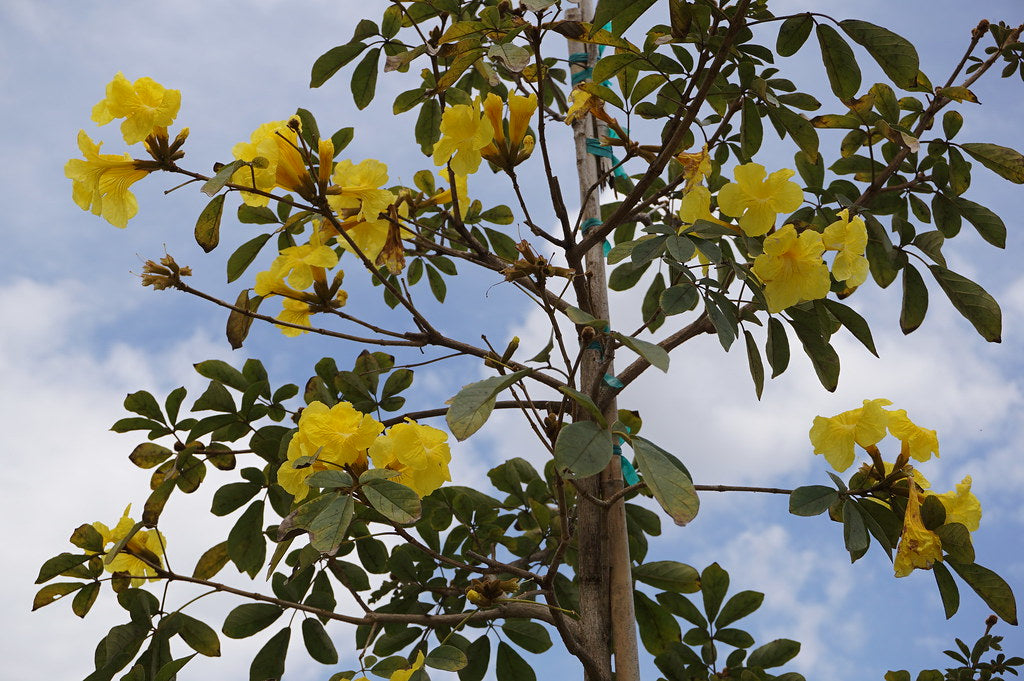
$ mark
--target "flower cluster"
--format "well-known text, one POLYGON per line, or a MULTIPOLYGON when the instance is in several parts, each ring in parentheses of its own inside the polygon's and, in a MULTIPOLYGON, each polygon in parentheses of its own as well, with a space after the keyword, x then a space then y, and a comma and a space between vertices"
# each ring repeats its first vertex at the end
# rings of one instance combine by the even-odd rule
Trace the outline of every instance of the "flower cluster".
POLYGON ((535 144, 533 136, 527 134, 529 123, 537 108, 536 95, 521 96, 511 91, 507 97, 508 119, 504 118, 505 104, 496 93, 489 93, 482 103, 478 98, 467 104, 454 105, 445 109, 440 125, 441 137, 433 147, 433 160, 436 166, 447 165, 456 176, 466 176, 477 171, 484 158, 501 169, 509 170, 527 159, 531 154, 535 144))
MULTIPOLYGON (((105 568, 108 572, 129 574, 132 586, 138 586, 148 579, 157 577, 153 565, 162 566, 162 557, 164 553, 165 540, 158 530, 138 530, 127 541, 116 556, 105 564, 105 568)), ((95 522, 91 525, 98 531, 103 541, 103 548, 107 550, 122 541, 136 525, 135 521, 129 517, 131 506, 129 505, 113 529, 100 522, 95 522)))
POLYGON ((346 401, 331 407, 315 400, 303 410, 295 433, 288 447, 287 460, 278 470, 278 483, 298 500, 302 499, 310 492, 306 480, 316 471, 349 469, 358 474, 367 469, 371 460, 375 467, 396 471, 398 475, 391 479, 411 488, 421 497, 429 494, 451 479, 448 464, 451 458, 446 432, 410 421, 392 426, 385 434, 383 425, 371 416, 359 412, 346 401))
POLYGON ((906 576, 915 569, 929 569, 935 561, 942 561, 942 542, 934 527, 926 527, 920 510, 927 497, 936 497, 945 511, 944 524, 959 523, 972 532, 978 529, 981 516, 980 502, 971 491, 972 478, 968 475, 952 491, 941 494, 928 492, 929 482, 914 468, 907 465, 911 458, 922 463, 940 455, 936 431, 919 426, 909 419, 905 410, 890 410, 885 408, 893 403, 885 399, 863 400, 863 406, 831 417, 816 416, 809 435, 816 454, 823 454, 830 465, 842 473, 855 461, 855 445, 864 449, 871 456, 872 464, 866 464, 860 471, 869 480, 900 482, 900 490, 905 489, 907 501, 900 541, 894 563, 896 577, 906 576), (902 443, 896 463, 883 462, 877 446, 889 433, 902 443))
POLYGON ((171 125, 180 108, 180 91, 167 89, 149 78, 140 78, 133 83, 119 72, 106 88, 106 97, 93 108, 92 120, 101 126, 117 119, 123 119, 121 131, 126 144, 134 144, 145 141, 147 150, 154 160, 137 160, 128 155, 100 154, 101 142, 94 142, 84 130, 78 133, 78 146, 84 158, 69 160, 65 166, 65 176, 72 180, 72 198, 79 207, 102 217, 115 226, 124 228, 138 210, 136 198, 129 189, 136 182, 183 155, 180 149, 188 135, 187 128, 181 131, 173 142, 168 141, 167 127, 171 125))

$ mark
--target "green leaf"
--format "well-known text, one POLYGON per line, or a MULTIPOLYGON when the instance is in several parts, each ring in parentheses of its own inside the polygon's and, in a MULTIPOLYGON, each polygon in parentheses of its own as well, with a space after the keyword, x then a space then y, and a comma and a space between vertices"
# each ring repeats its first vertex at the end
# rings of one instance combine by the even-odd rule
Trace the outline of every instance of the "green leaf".
POLYGON ((72 611, 78 616, 84 618, 90 610, 95 602, 101 587, 101 583, 97 581, 85 584, 75 595, 72 602, 72 611))
POLYGON ((451 399, 446 402, 451 405, 446 414, 446 422, 453 435, 460 441, 467 439, 485 423, 493 409, 498 394, 531 372, 527 370, 520 370, 508 375, 492 377, 466 385, 451 399))
POLYGON ((140 391, 128 394, 123 402, 123 406, 128 410, 159 422, 163 422, 164 416, 155 398, 148 391, 140 391))
POLYGON ((705 568, 701 575, 701 592, 706 614, 710 621, 715 618, 727 592, 730 580, 727 572, 716 562, 705 568))
POLYGON ((249 681, 264 681, 280 679, 284 675, 286 657, 290 638, 291 628, 286 626, 267 641, 256 655, 251 663, 249 681))
POLYGON ((699 508, 699 500, 690 477, 680 466, 673 456, 653 443, 641 437, 633 437, 630 443, 634 451, 644 481, 661 506, 677 525, 687 525, 696 515, 699 508))
POLYGON ((772 379, 784 372, 788 366, 790 355, 788 336, 782 323, 775 317, 771 317, 768 322, 766 350, 766 355, 772 370, 772 379))
POLYGON ((683 618, 697 627, 706 629, 708 624, 707 620, 695 605, 686 597, 679 594, 671 593, 659 593, 656 598, 674 614, 683 618))
POLYGON ((1001 342, 1001 311, 996 301, 981 286, 970 280, 939 265, 929 265, 929 269, 957 311, 972 324, 981 336, 990 342, 1001 342))
POLYGON ((670 361, 668 352, 658 345, 616 332, 611 332, 610 335, 618 340, 624 345, 638 354, 642 358, 653 366, 667 373, 670 361))
POLYGON ((763 136, 763 129, 760 113, 755 102, 748 98, 743 100, 741 112, 740 138, 741 156, 746 159, 751 159, 761 147, 763 136))
POLYGON ((858 553, 868 548, 870 541, 865 522, 860 510, 854 503, 848 502, 843 505, 842 518, 844 534, 844 542, 848 551, 852 553, 858 553))
POLYGON ((840 362, 839 357, 832 345, 820 336, 820 331, 809 328, 801 323, 790 322, 801 342, 805 352, 810 360, 817 376, 823 387, 830 392, 834 392, 837 387, 840 371, 840 362))
POLYGON ((565 426, 559 431, 554 448, 554 461, 560 469, 568 469, 577 477, 582 478, 597 474, 607 466, 612 456, 612 435, 594 421, 578 421, 565 426))
POLYGON ((362 488, 367 500, 372 507, 394 523, 402 525, 410 524, 419 519, 421 512, 421 506, 419 497, 413 489, 401 484, 387 479, 375 479, 366 483, 362 488))
POLYGON ((513 648, 503 641, 498 644, 495 669, 497 681, 536 681, 536 674, 532 668, 513 648))
POLYGON ((664 560, 645 563, 633 568, 632 574, 635 579, 658 589, 673 593, 694 593, 700 590, 700 576, 697 570, 689 565, 670 560, 664 560))
POLYGON ((211 514, 218 516, 225 516, 240 508, 262 490, 264 486, 250 482, 237 482, 227 484, 221 487, 215 492, 211 505, 211 514))
POLYGON ((246 161, 236 160, 220 167, 216 172, 214 176, 204 183, 200 190, 204 194, 213 197, 229 182, 232 175, 240 168, 246 165, 246 161))
POLYGON ((826 24, 816 24, 816 34, 820 45, 822 60, 832 91, 842 100, 849 100, 855 98, 861 83, 861 73, 851 48, 835 29, 826 24))
POLYGON ((778 122, 798 146, 803 154, 803 158, 809 163, 818 162, 819 137, 813 125, 804 117, 783 106, 768 108, 768 114, 773 120, 778 122))
POLYGON ((105 543, 102 536, 99 531, 89 524, 83 524, 74 530, 70 538, 71 543, 80 548, 93 552, 102 552, 105 543))
POLYGON ((924 320, 928 306, 928 292, 923 278, 917 268, 908 263, 903 269, 903 275, 902 279, 903 289, 902 305, 900 317, 900 328, 904 334, 909 334, 918 328, 924 320))
POLYGON ((277 216, 272 210, 265 206, 251 206, 244 203, 238 207, 237 214, 237 218, 240 223, 247 224, 277 224, 279 221, 277 216))
POLYGON ((994 172, 1016 184, 1024 184, 1024 155, 1011 148, 988 143, 966 143, 958 146, 972 157, 994 172))
POLYGON ((767 669, 782 666, 798 654, 801 646, 799 642, 786 639, 776 639, 752 651, 746 662, 746 667, 754 667, 762 669, 767 669))
POLYGON ((218 573, 227 563, 229 559, 227 548, 227 541, 218 544, 207 550, 198 560, 192 576, 198 579, 210 579, 218 573))
POLYGON ((839 22, 840 28, 855 42, 864 47, 896 86, 906 89, 911 89, 918 85, 917 79, 920 68, 918 55, 913 45, 906 39, 882 27, 858 20, 848 19, 839 22))
POLYGON ((85 583, 79 582, 60 582, 51 584, 45 586, 37 592, 33 600, 32 610, 34 611, 40 608, 50 604, 68 594, 76 591, 85 586, 85 583))
MULTIPOLYGON (((940 538, 942 550, 953 560, 959 563, 967 564, 974 563, 975 557, 975 552, 973 547, 969 530, 962 523, 952 522, 936 528, 935 532, 940 538)), ((928 498, 934 498, 930 494, 928 498)))
POLYGON ((344 66, 353 60, 368 46, 364 43, 355 42, 333 48, 322 55, 314 62, 311 73, 310 88, 318 88, 344 66))
POLYGON ((981 237, 989 243, 999 248, 1005 248, 1007 231, 1004 223, 1000 217, 986 207, 969 200, 958 197, 952 200, 957 209, 963 217, 975 227, 981 237))
POLYGON ((308 529, 311 535, 310 545, 320 553, 333 554, 344 540, 350 523, 354 514, 354 501, 348 493, 336 492, 329 495, 329 499, 309 524, 308 529))
POLYGON ((304 619, 301 626, 304 645, 312 658, 321 664, 333 665, 338 663, 339 657, 335 645, 320 621, 314 617, 304 619))
POLYGON ((551 638, 546 628, 538 623, 529 620, 515 619, 509 619, 502 626, 502 631, 513 643, 527 651, 536 654, 544 653, 552 647, 551 638))
POLYGON ((958 611, 960 602, 959 590, 951 574, 942 562, 936 561, 932 566, 933 573, 939 592, 946 618, 949 619, 958 611))
POLYGON ((752 334, 748 331, 744 330, 744 335, 748 362, 748 366, 755 388, 755 392, 758 399, 762 398, 761 397, 764 385, 764 368, 760 353, 752 334))
POLYGON ((261 568, 266 556, 266 540, 263 533, 264 504, 263 500, 257 500, 250 505, 237 520, 228 535, 227 548, 229 557, 240 572, 245 573, 254 578, 261 568))
POLYGON ((1017 618, 1015 598, 1011 588, 1001 577, 991 570, 975 563, 971 564, 958 563, 952 560, 947 560, 948 564, 982 599, 998 616, 1011 625, 1017 625, 1017 618))
POLYGON ((834 317, 859 341, 874 355, 878 357, 869 325, 865 319, 853 309, 837 301, 824 298, 821 302, 834 317))
POLYGON ((729 598, 719 614, 715 621, 715 627, 719 629, 750 615, 760 607, 764 599, 764 594, 756 591, 746 590, 740 592, 729 598))
POLYGON ((270 238, 272 234, 261 234, 238 247, 227 260, 227 282, 230 283, 239 278, 256 258, 260 251, 270 238))
POLYGON ((806 41, 814 25, 814 21, 810 13, 806 13, 789 17, 781 24, 776 44, 776 50, 779 56, 787 57, 796 54, 806 41))
POLYGON ((598 407, 590 397, 574 389, 567 386, 559 386, 559 391, 566 395, 575 401, 594 417, 595 420, 602 429, 607 428, 607 421, 598 407))
POLYGON ((429 288, 437 301, 443 303, 446 297, 447 287, 443 277, 434 267, 427 265, 426 270, 428 277, 429 288))
POLYGON ((591 326, 597 328, 606 324, 607 320, 598 319, 586 312, 570 305, 566 305, 564 312, 566 315, 574 324, 591 326))
POLYGON ((490 660, 490 639, 486 633, 472 642, 466 649, 468 664, 458 672, 459 681, 482 681, 487 671, 490 660))
POLYGON ((646 650, 655 656, 668 651, 672 644, 680 641, 682 637, 679 624, 666 608, 639 591, 634 591, 634 605, 640 638, 646 650))
POLYGON ((197 653, 194 653, 185 657, 170 661, 163 665, 154 677, 154 681, 170 681, 175 678, 176 674, 190 661, 194 658, 197 653))
POLYGON ((433 99, 428 99, 421 105, 414 130, 416 142, 420 144, 422 153, 429 156, 432 152, 433 145, 440 137, 440 125, 442 114, 440 105, 433 99))
POLYGON ((699 295, 696 287, 690 284, 681 284, 666 288, 661 294, 660 302, 664 315, 672 315, 679 314, 694 309, 698 301, 699 295))
POLYGON ((353 71, 351 86, 353 101, 360 110, 365 109, 374 98, 378 71, 378 65, 381 48, 374 48, 367 52, 353 71))
POLYGON ((733 628, 722 628, 716 630, 713 639, 737 648, 748 648, 754 645, 755 640, 752 635, 745 631, 733 628))
POLYGON ((180 612, 176 614, 180 625, 178 634, 187 645, 197 652, 206 656, 215 657, 221 655, 219 639, 214 629, 204 622, 180 612))
POLYGON ((204 251, 208 253, 215 249, 219 242, 219 234, 220 226, 226 194, 221 194, 214 197, 202 211, 195 225, 194 235, 197 242, 204 251))
POLYGON ((235 608, 228 614, 221 631, 230 638, 239 639, 249 637, 270 626, 284 613, 283 609, 277 605, 269 603, 246 603, 235 608))
POLYGON ((193 365, 197 373, 206 378, 222 383, 239 391, 243 391, 248 387, 249 382, 242 373, 242 372, 222 360, 206 360, 193 365))
POLYGON ((801 516, 814 516, 825 512, 838 498, 836 490, 830 487, 819 485, 797 487, 790 495, 789 506, 789 512, 794 515, 801 516))

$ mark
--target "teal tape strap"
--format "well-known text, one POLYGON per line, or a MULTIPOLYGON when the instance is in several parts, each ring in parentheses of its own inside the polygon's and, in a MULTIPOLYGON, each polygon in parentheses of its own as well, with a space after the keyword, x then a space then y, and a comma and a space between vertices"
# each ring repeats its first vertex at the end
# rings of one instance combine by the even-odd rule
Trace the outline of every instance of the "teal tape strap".
MULTIPOLYGON (((581 228, 583 234, 586 234, 588 230, 592 227, 602 224, 601 220, 594 218, 587 218, 583 223, 581 228)), ((603 253, 606 258, 612 248, 609 241, 605 239, 602 246, 603 253)))
POLYGON ((624 483, 629 486, 638 484, 640 480, 636 470, 630 461, 625 456, 620 456, 620 466, 622 471, 624 483))
POLYGON ((592 68, 586 68, 571 74, 571 83, 574 85, 591 80, 593 73, 592 68))
POLYGON ((621 163, 614 154, 609 146, 601 145, 599 141, 595 138, 587 138, 586 143, 587 152, 593 155, 610 159, 615 166, 614 174, 618 177, 627 177, 627 175, 619 163, 621 163))
POLYGON ((588 56, 586 52, 577 52, 575 53, 571 53, 569 57, 569 63, 575 65, 586 65, 588 61, 588 56))
POLYGON ((614 376, 610 374, 605 374, 603 378, 603 382, 610 387, 616 390, 620 390, 625 387, 621 380, 614 376))

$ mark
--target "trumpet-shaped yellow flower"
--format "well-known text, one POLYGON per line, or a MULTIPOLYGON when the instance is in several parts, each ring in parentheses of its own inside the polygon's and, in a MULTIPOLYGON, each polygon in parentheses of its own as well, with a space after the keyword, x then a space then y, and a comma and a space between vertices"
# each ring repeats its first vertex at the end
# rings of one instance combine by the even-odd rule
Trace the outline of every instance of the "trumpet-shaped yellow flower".
POLYGON ((353 216, 362 221, 377 221, 381 212, 386 212, 389 205, 393 204, 398 198, 391 192, 381 188, 388 180, 388 170, 386 164, 373 159, 367 159, 355 164, 346 159, 336 165, 333 176, 334 185, 328 189, 328 202, 335 211, 347 218, 353 216))
POLYGON ((343 402, 329 408, 321 402, 314 401, 303 410, 299 420, 298 429, 288 446, 287 460, 278 470, 278 483, 299 501, 308 494, 309 488, 305 481, 315 471, 332 469, 337 470, 347 466, 357 466, 365 468, 366 451, 374 442, 384 426, 373 418, 354 409, 350 403, 343 402), (296 468, 292 465, 301 457, 315 457, 312 465, 296 468))
POLYGON ((700 152, 681 152, 675 156, 676 160, 683 166, 683 176, 685 180, 684 191, 689 192, 710 175, 712 171, 712 165, 709 152, 706 143, 700 152))
POLYGON ((876 444, 884 438, 889 421, 889 414, 883 407, 892 404, 888 399, 864 400, 861 408, 843 412, 832 417, 815 416, 809 435, 815 454, 823 454, 827 462, 839 472, 845 471, 855 460, 854 444, 866 447, 876 444))
POLYGON ((909 450, 909 455, 918 461, 924 462, 931 458, 932 454, 939 457, 939 447, 936 431, 919 427, 908 418, 906 410, 892 410, 889 415, 889 431, 893 436, 902 441, 909 450))
POLYGON ((455 105, 444 110, 440 126, 441 138, 433 147, 433 160, 436 166, 442 166, 449 162, 452 171, 460 175, 468 175, 477 172, 482 159, 481 150, 488 146, 494 135, 494 129, 487 116, 481 116, 480 103, 477 98, 471 105, 455 105))
MULTIPOLYGON (((709 189, 700 185, 696 185, 685 194, 680 201, 678 216, 680 220, 688 225, 693 225, 699 220, 704 220, 738 231, 736 227, 716 217, 710 210, 711 194, 709 189)), ((683 232, 685 226, 678 231, 683 232)))
POLYGON ((793 225, 786 225, 781 229, 765 238, 763 246, 764 253, 755 259, 751 270, 765 285, 765 294, 770 312, 779 312, 802 301, 824 298, 829 293, 830 283, 828 269, 822 258, 824 248, 819 232, 806 231, 798 235, 793 225))
POLYGON ((73 199, 78 206, 102 217, 115 226, 125 228, 129 219, 137 213, 138 207, 136 199, 129 189, 132 184, 148 175, 151 170, 146 168, 149 162, 133 160, 129 155, 111 155, 98 153, 103 143, 94 143, 84 131, 79 131, 78 144, 85 159, 70 159, 65 166, 65 174, 73 183, 73 199))
POLYGON ((536 95, 532 93, 525 97, 510 92, 508 96, 508 123, 509 133, 507 139, 504 133, 504 102, 494 93, 489 93, 483 102, 483 114, 492 127, 493 135, 492 141, 480 150, 482 157, 502 168, 508 169, 520 163, 531 155, 533 147, 533 139, 526 134, 531 119, 537 107, 536 95))
POLYGON ((960 483, 956 484, 956 490, 935 495, 942 503, 946 511, 945 523, 962 523, 971 533, 979 528, 982 511, 979 500, 971 491, 972 480, 971 476, 965 476, 960 483))
POLYGON ((333 268, 338 262, 338 255, 332 248, 324 244, 324 232, 317 227, 312 233, 309 243, 292 247, 285 248, 273 262, 269 271, 278 277, 286 280, 289 286, 301 291, 307 289, 312 285, 315 278, 323 278, 325 269, 333 268))
MULTIPOLYGON (((278 187, 295 192, 308 200, 315 195, 314 184, 305 160, 298 148, 298 117, 285 121, 275 121, 261 125, 251 134, 249 142, 238 143, 232 149, 233 156, 239 160, 250 162, 260 157, 267 162, 258 166, 241 168, 232 175, 232 183, 268 192, 278 187)), ((267 206, 270 197, 242 191, 243 202, 253 206, 267 206)))
POLYGON ((401 474, 391 479, 412 488, 420 497, 426 496, 451 479, 448 467, 451 457, 446 433, 432 427, 418 424, 412 420, 391 427, 384 436, 377 439, 369 449, 369 455, 375 467, 395 470, 401 474))
POLYGON ((535 94, 531 93, 527 96, 522 96, 510 91, 508 99, 509 121, 509 141, 511 149, 515 149, 523 145, 530 122, 537 109, 537 99, 535 94))
POLYGON ((931 569, 934 562, 942 560, 941 539, 933 532, 925 528, 920 513, 920 500, 916 485, 909 485, 908 500, 904 524, 894 563, 895 577, 905 577, 915 569, 931 569))
POLYGON ((425 659, 422 651, 418 651, 416 659, 411 666, 405 669, 399 669, 392 673, 389 681, 409 681, 414 672, 422 668, 425 659))
POLYGON ((100 125, 104 125, 118 118, 124 118, 120 128, 126 143, 133 144, 140 142, 153 133, 154 129, 170 127, 180 109, 181 97, 180 91, 167 89, 149 77, 140 78, 132 83, 119 71, 106 87, 106 97, 93 107, 92 120, 100 125))
MULTIPOLYGON (((156 578, 156 572, 150 564, 162 566, 162 557, 164 553, 164 539, 158 530, 138 530, 128 541, 117 555, 104 566, 108 572, 126 572, 132 577, 131 586, 139 586, 148 578, 156 578)), ((131 505, 129 505, 114 528, 109 528, 104 524, 96 521, 92 525, 102 537, 104 549, 108 550, 122 540, 137 523, 129 517, 131 505)))
POLYGON ((867 233, 864 219, 858 216, 850 218, 848 208, 838 212, 839 220, 827 226, 822 235, 822 239, 826 250, 834 250, 838 251, 832 267, 832 275, 838 281, 846 282, 847 287, 851 288, 861 285, 866 281, 870 265, 864 255, 867 242, 867 233))
POLYGON ((772 228, 779 213, 788 213, 796 210, 803 201, 803 193, 799 186, 788 179, 796 173, 790 169, 782 169, 774 172, 765 179, 766 171, 762 165, 755 163, 748 163, 734 168, 735 183, 729 183, 720 190, 718 197, 719 208, 724 214, 739 218, 739 226, 747 236, 759 236, 765 234, 772 228))

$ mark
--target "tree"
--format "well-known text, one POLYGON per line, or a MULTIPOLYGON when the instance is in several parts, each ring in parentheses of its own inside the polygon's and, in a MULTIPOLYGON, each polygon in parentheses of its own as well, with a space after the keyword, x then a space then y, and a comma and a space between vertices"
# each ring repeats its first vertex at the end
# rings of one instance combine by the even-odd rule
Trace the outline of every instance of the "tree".
MULTIPOLYGON (((378 71, 426 67, 392 105, 395 112, 416 111, 416 141, 431 160, 410 186, 391 187, 384 163, 338 159, 354 132, 344 127, 328 139, 310 111, 261 127, 210 175, 182 167, 188 131, 169 137, 180 95, 148 79, 115 78, 92 116, 100 125, 118 118, 127 144, 144 143, 149 160, 106 155, 82 132, 82 155, 67 165, 77 203, 123 228, 136 209, 128 186, 158 171, 185 175, 213 198, 195 223, 196 241, 208 252, 217 248, 226 196, 241 197, 237 219, 266 229, 227 258, 228 280, 239 281, 275 235, 278 256, 232 304, 188 285, 189 270, 169 256, 145 263, 143 284, 189 293, 229 309, 227 335, 233 348, 242 345, 254 319, 277 324, 287 336, 313 332, 366 350, 343 369, 326 357, 304 385, 272 386, 262 363, 201 362, 196 368, 211 384, 182 419, 183 388, 158 401, 145 391, 129 395, 116 430, 148 433, 130 459, 155 474, 139 523, 127 511, 116 527, 84 523, 71 537, 78 550, 47 561, 38 581, 73 577, 41 588, 36 607, 70 594, 75 614, 85 615, 107 580, 132 618, 100 641, 93 678, 171 678, 190 658, 173 654, 174 637, 202 655, 220 651, 215 630, 182 610, 170 612, 144 589, 148 581, 187 582, 245 598, 221 627, 227 637, 246 637, 272 626, 286 610, 302 613, 303 641, 313 659, 334 664, 339 655, 325 623, 357 623, 356 646, 381 658, 360 662, 392 680, 424 676, 424 665, 480 679, 492 655, 488 624, 499 621, 506 638, 531 653, 549 648, 552 630, 593 681, 616 678, 639 678, 639 641, 670 680, 725 672, 763 678, 797 654, 798 644, 783 639, 757 647, 748 633, 728 626, 757 609, 763 596, 746 590, 727 600, 728 577, 720 567, 643 560, 661 522, 639 498, 651 496, 678 525, 695 519, 699 492, 726 488, 693 484, 683 460, 641 435, 642 415, 617 407, 618 396, 651 367, 667 371, 671 353, 698 335, 716 334, 726 349, 742 335, 757 394, 766 379, 761 347, 774 376, 788 368, 790 329, 827 390, 837 386, 840 360, 829 339, 842 327, 873 350, 869 324, 842 300, 871 276, 883 289, 902 277, 904 332, 918 328, 929 303, 918 260, 985 339, 1000 340, 1000 309, 979 285, 948 269, 941 248, 966 219, 988 243, 1004 245, 1006 227, 990 210, 965 198, 974 161, 1013 182, 1024 183, 1024 157, 995 143, 953 143, 962 118, 947 105, 972 100, 971 85, 998 63, 1007 77, 1020 71, 1019 29, 982 23, 975 30, 963 61, 938 89, 921 72, 913 45, 881 26, 811 14, 774 18, 762 4, 669 2, 666 24, 630 28, 654 3, 600 2, 593 17, 540 0, 518 6, 481 2, 399 2, 314 63, 311 84, 319 87, 352 62, 352 96, 361 109, 373 101, 378 71), (532 299, 552 321, 550 345, 527 360, 515 339, 492 347, 445 335, 432 322, 425 291, 444 304, 458 264, 480 269, 532 299), (518 410, 551 458, 543 472, 516 458, 490 471, 497 497, 448 483, 446 434, 419 422, 443 417, 456 440, 472 436, 495 409, 518 410), (229 535, 201 557, 191 575, 170 570, 158 521, 169 498, 197 490, 212 469, 234 470, 238 459, 259 461, 219 487, 212 511, 220 516, 242 511, 229 535), (492 371, 441 405, 406 412, 405 401, 423 350, 429 361, 474 358, 492 371), (802 48, 813 29, 838 112, 807 118, 822 106, 769 64, 802 48), (392 314, 365 320, 345 312, 340 255, 373 278, 392 314), (578 161, 580 211, 574 214, 550 161, 571 129, 578 161), (626 290, 645 284, 641 328, 618 331, 608 308, 608 290, 626 290), (795 171, 756 163, 765 119, 796 147, 795 171), (484 159, 514 197, 514 208, 472 201, 467 177, 480 181, 484 159), (228 563, 249 576, 273 573, 274 596, 238 589, 216 578, 228 563), (868 53, 905 98, 882 82, 864 90, 851 41, 868 53), (542 171, 548 196, 526 195, 518 180, 526 167, 542 171), (818 130, 844 130, 836 160, 826 164, 818 130), (533 236, 519 242, 497 227, 515 222, 533 236), (336 607, 336 589, 349 591, 357 614, 336 607), (258 310, 276 296, 284 309, 274 317, 258 310), (736 648, 722 664, 715 646, 736 648), (701 592, 702 613, 684 594, 701 592), (658 592, 634 591, 633 579, 658 592)), ((879 399, 814 424, 811 443, 839 473, 850 468, 858 445, 871 459, 848 479, 791 490, 730 489, 787 493, 798 515, 831 514, 854 560, 874 541, 895 558, 897 574, 932 568, 948 616, 957 610, 958 588, 947 564, 1005 620, 1015 622, 1015 602, 1004 580, 975 562, 969 531, 978 525, 969 479, 954 492, 934 495, 912 465, 939 451, 935 434, 879 399), (879 444, 889 432, 902 445, 879 444)), ((292 625, 274 633, 253 661, 252 679, 280 677, 292 625)), ((503 640, 493 654, 499 678, 530 677, 529 664, 503 640)))

